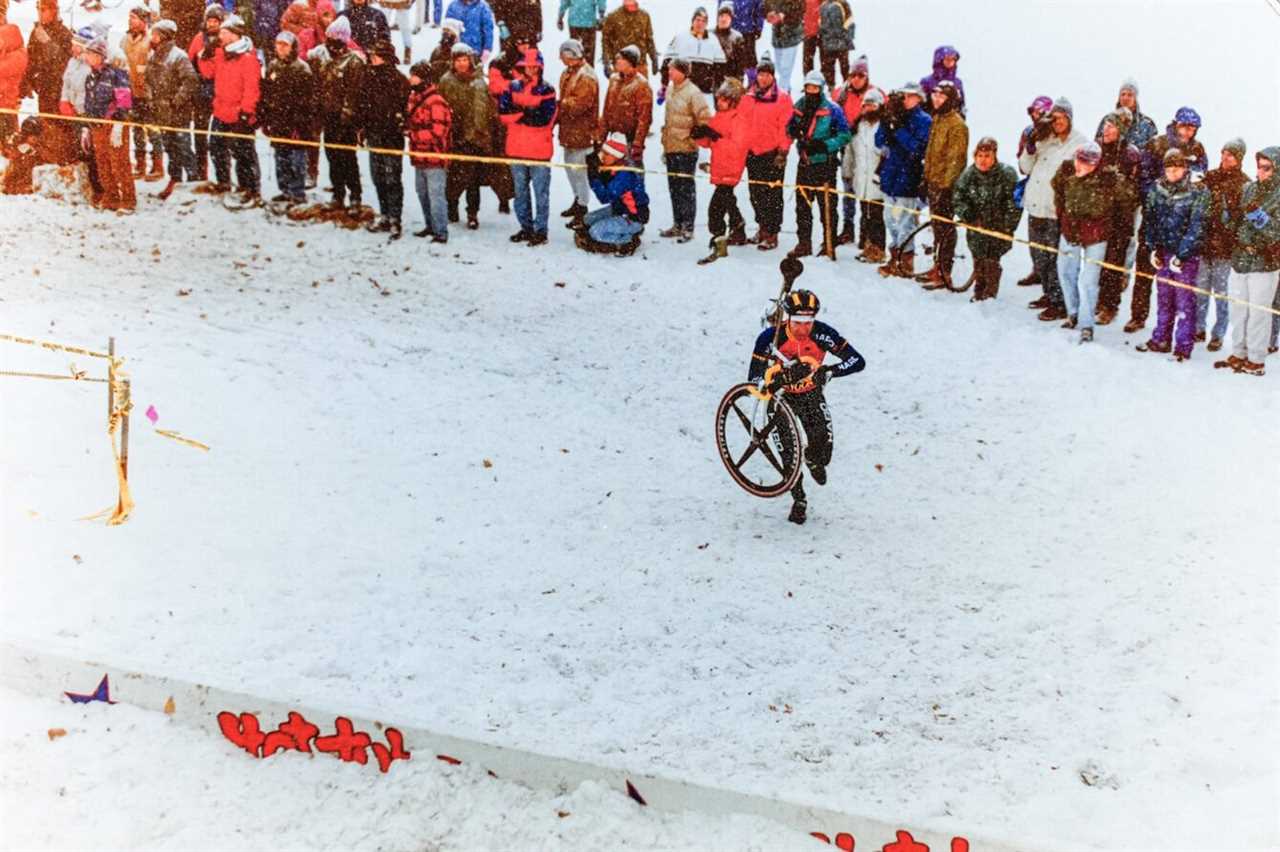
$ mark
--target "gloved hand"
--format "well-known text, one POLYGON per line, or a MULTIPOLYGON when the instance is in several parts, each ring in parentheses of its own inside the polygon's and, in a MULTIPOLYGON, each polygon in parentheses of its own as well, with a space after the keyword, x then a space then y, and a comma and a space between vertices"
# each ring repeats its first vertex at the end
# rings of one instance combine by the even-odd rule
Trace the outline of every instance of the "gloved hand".
POLYGON ((825 140, 811 139, 806 143, 805 148, 807 154, 814 155, 825 154, 829 152, 825 140))
POLYGON ((1266 227, 1270 222, 1270 216, 1260 207, 1245 214, 1244 218, 1256 228, 1261 229, 1266 227))
POLYGON ((1157 250, 1152 250, 1149 256, 1149 261, 1152 267, 1158 269, 1161 265, 1159 251, 1157 250))
POLYGON ((637 140, 630 146, 628 154, 629 158, 638 162, 642 160, 643 150, 643 145, 637 137, 637 140))
POLYGON ((1182 264, 1180 259, 1175 256, 1169 260, 1168 267, 1174 274, 1180 274, 1182 270, 1182 264))
POLYGON ((113 148, 119 148, 123 145, 124 139, 124 129, 123 124, 117 123, 112 126, 109 138, 110 143, 113 148))
POLYGON ((690 132, 691 139, 709 139, 713 141, 720 139, 721 135, 719 132, 707 125, 695 125, 690 132))
POLYGON ((657 105, 662 106, 665 102, 665 98, 667 89, 666 85, 662 85, 659 89, 656 100, 657 105))
POLYGON ((823 366, 814 371, 812 378, 816 386, 821 389, 830 380, 832 368, 829 366, 823 366))
POLYGON ((1033 156, 1036 152, 1036 144, 1035 125, 1030 125, 1023 131, 1023 150, 1033 156))
POLYGON ((785 169, 788 157, 788 149, 777 149, 774 159, 774 167, 780 169, 785 169))
POLYGON ((589 182, 597 181, 600 177, 600 171, 601 165, 599 157, 597 153, 593 151, 585 157, 585 162, 589 182))
POLYGON ((785 379, 785 383, 789 385, 797 383, 810 376, 811 370, 808 364, 800 361, 796 361, 783 367, 781 374, 785 379))
MULTIPOLYGON (((201 58, 207 60, 212 60, 216 54, 216 52, 220 45, 217 41, 211 40, 206 37, 201 54, 201 58)), ((327 58, 327 50, 326 52, 326 60, 327 58)))

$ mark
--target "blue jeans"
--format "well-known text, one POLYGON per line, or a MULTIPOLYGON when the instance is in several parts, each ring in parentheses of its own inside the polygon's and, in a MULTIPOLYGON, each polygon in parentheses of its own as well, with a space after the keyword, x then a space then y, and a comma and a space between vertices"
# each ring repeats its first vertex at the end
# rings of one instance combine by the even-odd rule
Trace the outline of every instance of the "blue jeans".
POLYGON ((885 197, 884 219, 888 235, 888 248, 899 249, 905 252, 914 252, 914 237, 909 243, 905 240, 918 226, 917 216, 921 201, 915 197, 885 197))
MULTIPOLYGON (((230 185, 230 161, 234 155, 236 178, 239 190, 257 194, 260 188, 259 177, 260 173, 256 148, 253 140, 214 135, 210 138, 209 151, 214 164, 216 183, 230 185)), ((254 134, 253 129, 240 122, 228 123, 214 117, 211 122, 211 130, 217 132, 230 132, 244 134, 254 134)))
POLYGON ((276 145, 275 150, 277 181, 280 192, 291 200, 300 201, 305 200, 305 183, 307 176, 307 153, 305 148, 286 145, 276 145))
POLYGON ((549 166, 532 166, 520 164, 510 166, 512 177, 515 184, 514 206, 517 219, 522 229, 528 232, 546 235, 548 229, 550 176, 551 170, 549 166))
POLYGON ((423 212, 425 228, 434 235, 440 237, 447 237, 448 233, 446 190, 447 169, 443 168, 415 168, 415 186, 423 212))
POLYGON ((696 220, 696 185, 693 176, 697 169, 698 153, 668 153, 663 156, 668 172, 668 184, 673 214, 673 224, 677 227, 694 228, 696 220), (677 174, 689 177, 676 177, 677 174))
MULTIPOLYGON (((1220 259, 1202 259, 1196 283, 1197 288, 1215 293, 1214 300, 1215 317, 1211 337, 1219 340, 1223 339, 1227 329, 1229 312, 1226 297, 1231 266, 1230 257, 1220 259)), ((1196 332, 1202 333, 1206 332, 1208 311, 1210 299, 1208 295, 1197 293, 1196 332)))
MULTIPOLYGON (((1033 265, 1040 279, 1044 297, 1055 307, 1063 305, 1062 289, 1059 283, 1055 256, 1052 251, 1032 248, 1031 253, 1033 265)), ((1058 245, 1060 241, 1060 227, 1057 219, 1028 216, 1028 241, 1048 246, 1058 245)))
POLYGON ((588 227, 589 236, 596 242, 614 245, 622 245, 644 230, 644 225, 630 220, 624 216, 615 213, 610 206, 591 211, 584 220, 588 227))
POLYGON ((799 51, 800 45, 790 47, 773 49, 775 68, 777 72, 775 78, 780 89, 790 94, 791 90, 791 77, 799 51))
POLYGON ((1073 244, 1060 237, 1056 266, 1057 276, 1068 315, 1077 319, 1077 327, 1081 329, 1093 329, 1099 289, 1099 279, 1102 267, 1098 265, 1105 257, 1106 241, 1083 246, 1073 244))

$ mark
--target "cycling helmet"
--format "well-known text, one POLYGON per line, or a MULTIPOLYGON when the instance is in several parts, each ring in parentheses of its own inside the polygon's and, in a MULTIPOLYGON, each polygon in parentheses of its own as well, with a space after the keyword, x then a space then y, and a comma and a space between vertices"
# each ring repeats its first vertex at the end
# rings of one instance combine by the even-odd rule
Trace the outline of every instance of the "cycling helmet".
POLYGON ((798 316, 811 318, 817 314, 820 309, 820 302, 817 296, 809 290, 800 289, 788 294, 784 304, 784 308, 788 316, 798 316))

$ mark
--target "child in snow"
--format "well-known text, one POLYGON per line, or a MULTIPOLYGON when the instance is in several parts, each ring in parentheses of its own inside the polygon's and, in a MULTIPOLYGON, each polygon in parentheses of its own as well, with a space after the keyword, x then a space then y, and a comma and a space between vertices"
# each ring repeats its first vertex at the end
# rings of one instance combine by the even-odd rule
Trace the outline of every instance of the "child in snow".
POLYGON ((746 131, 743 125, 745 114, 740 108, 743 90, 737 80, 726 80, 720 87, 716 96, 717 112, 707 123, 695 126, 690 133, 699 146, 711 149, 711 181, 715 188, 708 208, 708 222, 711 235, 710 246, 713 252, 697 262, 704 265, 727 255, 727 245, 746 245, 748 241, 745 229, 745 221, 738 206, 735 189, 746 166, 746 131))

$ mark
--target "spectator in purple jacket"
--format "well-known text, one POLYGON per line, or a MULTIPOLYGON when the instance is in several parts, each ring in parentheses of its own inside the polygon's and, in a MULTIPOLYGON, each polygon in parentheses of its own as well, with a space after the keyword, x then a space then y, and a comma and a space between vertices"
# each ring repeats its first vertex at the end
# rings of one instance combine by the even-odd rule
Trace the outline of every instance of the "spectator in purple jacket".
POLYGON ((733 26, 742 36, 744 45, 743 49, 746 65, 747 89, 754 85, 758 60, 756 44, 763 31, 764 19, 764 0, 732 0, 734 8, 733 15, 733 26))
POLYGON ((926 110, 930 111, 929 107, 931 100, 930 96, 935 86, 944 79, 953 82, 958 93, 957 108, 962 117, 966 114, 966 102, 963 84, 957 74, 957 68, 960 55, 956 49, 949 45, 938 46, 934 53, 932 73, 919 81, 925 95, 926 110))

